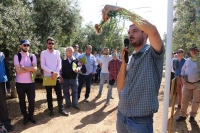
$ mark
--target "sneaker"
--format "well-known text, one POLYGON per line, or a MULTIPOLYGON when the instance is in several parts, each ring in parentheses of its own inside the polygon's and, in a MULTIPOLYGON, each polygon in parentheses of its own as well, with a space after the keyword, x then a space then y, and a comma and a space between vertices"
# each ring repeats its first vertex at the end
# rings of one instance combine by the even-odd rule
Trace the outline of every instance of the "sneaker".
POLYGON ((87 98, 85 98, 84 101, 85 102, 87 103, 88 101, 89 103, 89 99, 87 98))
POLYGON ((28 117, 24 117, 23 120, 23 124, 25 125, 29 122, 28 117))
POLYGON ((14 129, 13 125, 9 124, 11 125, 6 125, 7 132, 10 132, 14 130, 14 129))
POLYGON ((179 116, 178 120, 177 118, 176 121, 176 122, 185 121, 186 119, 186 117, 179 116))
POLYGON ((193 118, 195 117, 190 116, 189 121, 191 123, 196 123, 195 119, 193 118))
POLYGON ((0 132, 3 133, 7 133, 7 131, 6 126, 2 123, 0 121, 0 132))
POLYGON ((102 97, 101 96, 101 94, 99 94, 95 97, 98 98, 102 97))
POLYGON ((107 103, 103 106, 106 107, 110 105, 111 104, 107 103))
POLYGON ((67 109, 71 107, 71 105, 66 105, 66 107, 67 109))
POLYGON ((78 110, 79 110, 81 109, 77 106, 71 106, 74 108, 78 110))
POLYGON ((35 118, 33 116, 29 116, 28 118, 31 122, 35 124, 36 122, 35 118))
POLYGON ((109 99, 114 99, 111 95, 111 98, 109 99))
POLYGON ((53 111, 49 111, 49 116, 53 116, 54 114, 54 112, 53 111))
POLYGON ((60 111, 59 112, 59 113, 65 116, 66 116, 70 115, 64 110, 60 111))
POLYGON ((181 109, 181 105, 177 105, 179 106, 175 107, 175 109, 181 109))

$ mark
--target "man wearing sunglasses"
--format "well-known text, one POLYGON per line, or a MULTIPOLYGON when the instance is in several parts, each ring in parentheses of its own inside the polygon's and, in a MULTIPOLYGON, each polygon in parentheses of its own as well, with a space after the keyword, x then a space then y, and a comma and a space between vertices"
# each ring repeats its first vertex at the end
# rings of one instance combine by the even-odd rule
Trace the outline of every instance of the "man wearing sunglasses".
POLYGON ((177 109, 180 109, 181 107, 182 90, 183 84, 181 78, 181 70, 186 60, 184 57, 183 59, 184 55, 184 51, 182 49, 178 49, 176 53, 177 55, 177 59, 175 59, 173 63, 174 63, 173 65, 175 69, 175 73, 174 76, 178 78, 177 87, 176 91, 178 96, 178 104, 177 109))
POLYGON ((80 99, 80 96, 83 85, 86 80, 86 90, 84 102, 89 102, 89 97, 91 85, 92 75, 96 73, 97 65, 96 59, 94 55, 91 54, 92 50, 92 46, 91 45, 87 45, 86 49, 86 53, 83 54, 79 56, 79 60, 80 59, 85 56, 87 61, 87 63, 86 64, 82 64, 82 68, 84 65, 86 68, 86 72, 80 71, 78 77, 78 83, 79 81, 78 90, 78 99, 80 99))
POLYGON ((81 55, 78 50, 79 50, 79 46, 80 45, 76 44, 73 46, 74 50, 73 55, 76 59, 77 58, 81 55))
POLYGON ((14 56, 14 64, 16 72, 16 87, 18 95, 21 112, 23 116, 23 124, 27 124, 29 121, 29 119, 32 123, 36 123, 36 121, 34 117, 33 118, 34 114, 35 98, 35 84, 33 80, 32 79, 32 73, 36 71, 37 69, 37 64, 36 57, 34 54, 30 54, 32 55, 32 62, 31 60, 29 50, 30 42, 27 40, 22 40, 20 44, 21 52, 18 54, 21 54, 21 60, 19 60, 19 58, 17 54, 14 56), (29 105, 28 106, 28 111, 27 113, 26 106, 26 100, 25 102, 26 97, 27 95, 29 105))
POLYGON ((53 110, 52 97, 52 88, 54 88, 55 92, 56 92, 59 111, 59 113, 65 116, 68 116, 68 113, 64 110, 63 99, 61 90, 61 86, 60 75, 59 75, 61 68, 61 62, 60 53, 59 51, 54 49, 54 39, 50 37, 49 37, 46 42, 47 49, 41 52, 40 58, 41 62, 41 68, 42 68, 44 72, 44 76, 49 76, 53 79, 56 79, 56 85, 54 86, 45 86, 47 94, 47 99, 49 114, 49 116, 53 116, 54 114, 53 110))
POLYGON ((194 119, 196 115, 199 108, 200 98, 200 90, 198 85, 200 81, 198 70, 198 69, 197 61, 193 60, 197 56, 199 51, 197 47, 191 47, 190 50, 191 57, 185 61, 185 62, 182 68, 181 73, 181 78, 183 83, 182 96, 181 106, 180 115, 178 119, 176 119, 176 122, 185 121, 186 119, 187 110, 189 103, 191 100, 191 95, 192 97, 191 110, 190 115, 189 122, 194 123, 196 123, 195 119, 194 119))

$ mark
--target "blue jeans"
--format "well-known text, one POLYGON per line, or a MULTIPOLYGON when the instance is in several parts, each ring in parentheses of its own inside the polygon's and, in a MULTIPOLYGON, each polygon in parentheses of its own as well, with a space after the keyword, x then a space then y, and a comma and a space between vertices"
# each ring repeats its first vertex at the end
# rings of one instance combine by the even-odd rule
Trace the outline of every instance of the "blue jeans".
POLYGON ((88 74, 90 75, 85 75, 79 74, 78 77, 78 85, 79 83, 78 88, 78 100, 80 98, 80 94, 82 89, 82 87, 85 81, 86 81, 86 88, 85 99, 89 98, 90 91, 91 85, 92 73, 88 74))
POLYGON ((76 79, 64 79, 63 87, 64 97, 65 95, 66 104, 67 106, 71 106, 71 103, 69 90, 69 86, 71 86, 72 92, 72 106, 77 106, 78 104, 78 80, 76 79))
POLYGON ((153 133, 153 114, 147 116, 139 117, 128 117, 124 116, 121 112, 118 111, 117 116, 117 121, 116 125, 117 131, 119 133, 153 133))
MULTIPOLYGON (((109 84, 108 90, 106 103, 109 103, 110 101, 110 99, 112 95, 112 91, 113 85, 111 85, 109 84)), ((120 93, 121 93, 118 89, 117 87, 119 99, 120 99, 120 93)), ((116 84, 117 86, 117 83, 116 84)))
POLYGON ((109 85, 109 73, 100 73, 100 81, 99 94, 102 94, 103 86, 105 82, 106 76, 107 78, 107 82, 109 85))

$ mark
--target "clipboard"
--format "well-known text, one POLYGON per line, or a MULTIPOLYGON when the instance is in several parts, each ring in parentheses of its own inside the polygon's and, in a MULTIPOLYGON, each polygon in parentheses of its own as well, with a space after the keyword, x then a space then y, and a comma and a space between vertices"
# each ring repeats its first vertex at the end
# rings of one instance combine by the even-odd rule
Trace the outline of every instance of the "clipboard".
POLYGON ((34 82, 35 82, 36 74, 36 72, 31 72, 32 80, 34 82))
POLYGON ((41 86, 55 86, 56 84, 57 79, 56 77, 53 81, 51 78, 51 76, 44 76, 43 81, 43 85, 41 86))

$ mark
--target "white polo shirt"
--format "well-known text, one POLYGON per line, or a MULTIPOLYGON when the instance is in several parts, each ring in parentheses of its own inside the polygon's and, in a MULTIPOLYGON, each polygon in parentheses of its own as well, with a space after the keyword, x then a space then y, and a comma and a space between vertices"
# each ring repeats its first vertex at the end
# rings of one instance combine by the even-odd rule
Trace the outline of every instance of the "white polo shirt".
POLYGON ((102 57, 101 55, 100 62, 101 63, 102 63, 101 73, 109 73, 108 69, 108 65, 109 61, 113 60, 112 59, 112 56, 110 55, 106 55, 108 56, 103 55, 102 57))

